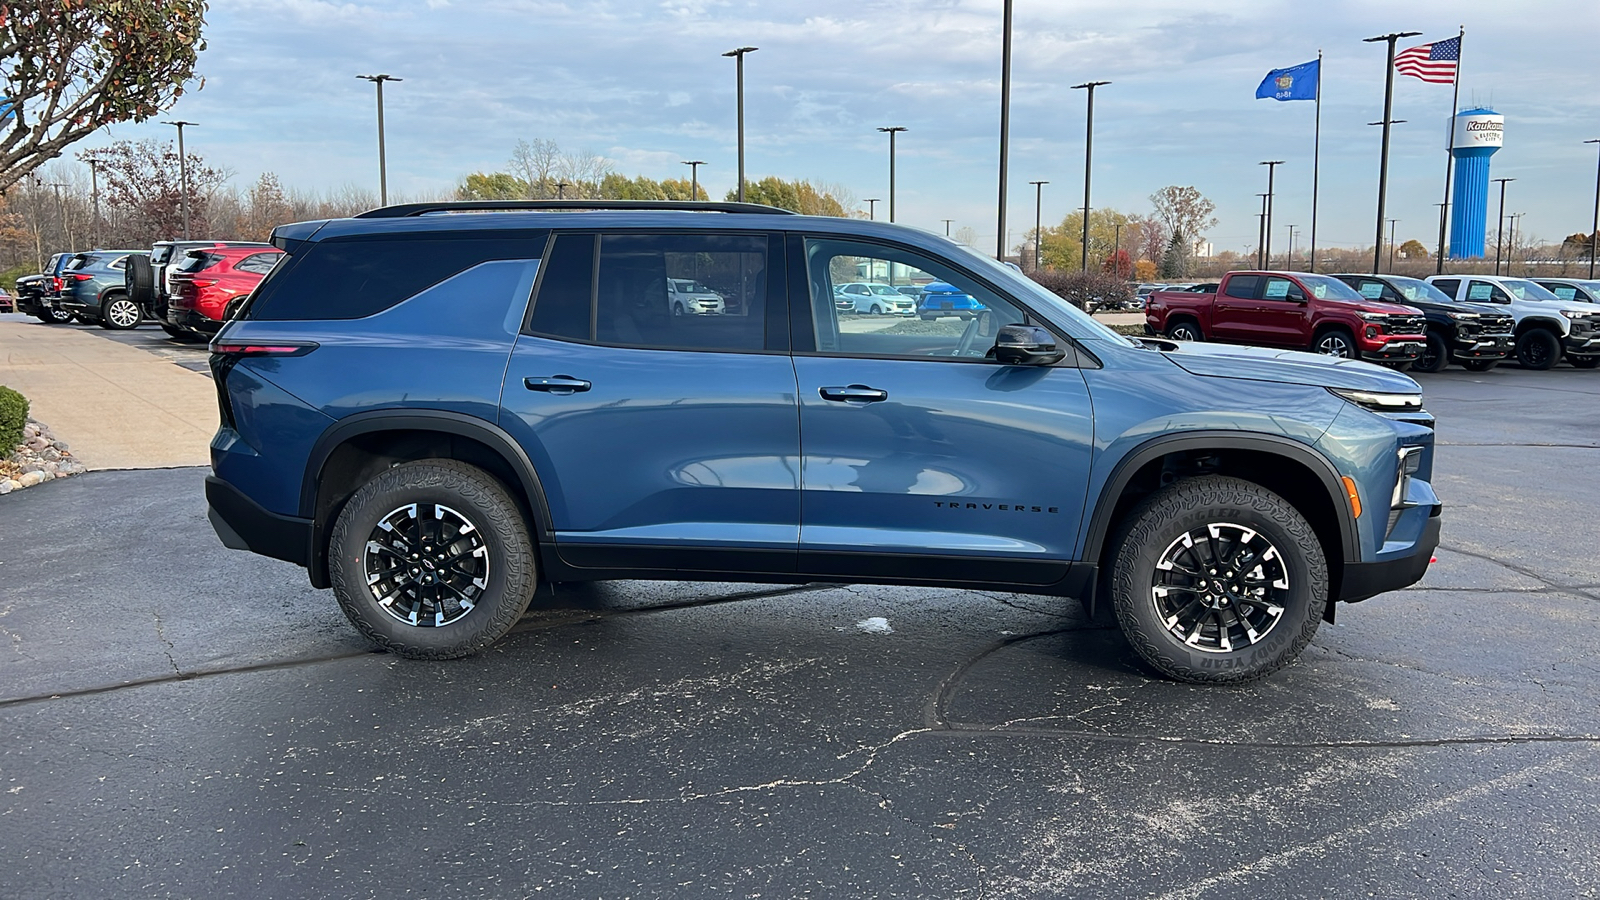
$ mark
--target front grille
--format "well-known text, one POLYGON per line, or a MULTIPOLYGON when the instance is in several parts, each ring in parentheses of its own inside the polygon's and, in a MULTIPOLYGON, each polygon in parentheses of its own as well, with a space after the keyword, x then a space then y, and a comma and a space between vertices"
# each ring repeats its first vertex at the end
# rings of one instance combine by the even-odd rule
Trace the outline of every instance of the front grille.
POLYGON ((1411 335, 1425 333, 1425 321, 1422 317, 1402 316, 1391 316, 1386 323, 1389 334, 1411 335))
POLYGON ((1479 319, 1482 332, 1487 335, 1508 335, 1514 331, 1514 319, 1509 316, 1500 316, 1496 317, 1484 316, 1479 319))

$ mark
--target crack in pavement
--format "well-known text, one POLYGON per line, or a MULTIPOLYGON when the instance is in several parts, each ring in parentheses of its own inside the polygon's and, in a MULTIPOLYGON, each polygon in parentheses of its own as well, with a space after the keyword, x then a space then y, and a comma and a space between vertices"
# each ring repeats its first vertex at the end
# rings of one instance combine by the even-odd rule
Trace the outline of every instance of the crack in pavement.
POLYGON ((157 637, 165 646, 164 653, 173 670, 176 677, 182 678, 184 674, 173 656, 175 645, 165 636, 163 624, 159 615, 155 610, 151 610, 155 623, 157 637))
POLYGON ((1564 585, 1554 581, 1531 568, 1502 560, 1488 554, 1441 543, 1439 549, 1471 557, 1492 563, 1540 582, 1554 591, 1593 600, 1600 600, 1600 596, 1583 589, 1588 585, 1564 585))

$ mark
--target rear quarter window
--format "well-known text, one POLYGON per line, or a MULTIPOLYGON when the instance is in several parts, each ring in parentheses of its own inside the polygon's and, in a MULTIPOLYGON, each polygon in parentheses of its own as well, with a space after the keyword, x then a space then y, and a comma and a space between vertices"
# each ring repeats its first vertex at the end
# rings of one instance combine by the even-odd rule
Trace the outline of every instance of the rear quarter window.
POLYGON ((543 254, 548 231, 513 232, 440 232, 393 235, 366 235, 317 241, 273 268, 242 316, 253 320, 357 319, 384 311, 437 284, 482 263, 495 260, 538 259, 543 254))

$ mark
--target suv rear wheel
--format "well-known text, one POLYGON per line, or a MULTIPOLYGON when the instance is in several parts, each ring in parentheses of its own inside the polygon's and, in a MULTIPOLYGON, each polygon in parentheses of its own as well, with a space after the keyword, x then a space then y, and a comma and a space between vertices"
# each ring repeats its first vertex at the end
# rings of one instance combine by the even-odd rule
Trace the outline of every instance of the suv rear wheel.
POLYGON ((113 330, 125 330, 137 327, 143 319, 141 307, 125 295, 111 295, 104 301, 103 310, 102 327, 113 330))
POLYGON ((510 629, 526 610, 537 585, 534 549, 518 506, 501 484, 482 470, 454 460, 436 459, 400 464, 380 473, 355 493, 338 516, 329 545, 329 576, 342 609, 357 629, 378 645, 408 659, 446 659, 466 656, 486 648, 510 629))
POLYGON ((1230 477, 1208 476, 1181 480, 1155 493, 1128 517, 1114 560, 1111 595, 1122 631, 1143 660, 1167 676, 1194 683, 1238 683, 1265 676, 1294 660, 1314 635, 1327 602, 1328 578, 1325 555, 1313 528, 1289 502, 1260 485, 1230 477))

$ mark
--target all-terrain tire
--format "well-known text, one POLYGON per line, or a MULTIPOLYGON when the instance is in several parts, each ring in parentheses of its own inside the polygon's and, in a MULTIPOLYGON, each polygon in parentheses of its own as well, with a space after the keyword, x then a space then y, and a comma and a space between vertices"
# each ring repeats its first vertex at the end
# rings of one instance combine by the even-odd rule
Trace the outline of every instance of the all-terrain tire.
POLYGON ((526 611, 537 586, 535 549, 518 505, 498 480, 474 466, 447 458, 403 463, 383 471, 358 490, 341 510, 332 533, 328 552, 330 580, 342 610, 359 631, 377 645, 406 658, 439 660, 463 657, 479 652, 504 635, 526 611), (471 522, 486 548, 486 583, 474 606, 458 619, 436 626, 406 623, 385 608, 369 583, 367 558, 369 541, 385 519, 412 503, 442 506, 471 522))
POLYGON ((1560 342, 1555 333, 1543 328, 1532 328, 1517 339, 1515 353, 1518 362, 1525 368, 1536 370, 1547 370, 1553 368, 1559 361, 1562 355, 1560 342))
MULTIPOLYGON (((1122 632, 1142 659, 1158 671, 1180 681, 1212 684, 1239 683, 1261 678, 1292 662, 1314 635, 1328 601, 1328 570, 1323 548, 1312 526, 1287 500, 1259 485, 1233 477, 1204 476, 1180 480, 1154 493, 1127 516, 1114 544, 1111 597, 1122 632), (1201 649, 1180 638, 1157 604, 1170 601, 1157 589, 1158 565, 1187 535, 1212 533, 1213 525, 1234 534, 1252 532, 1275 552, 1288 587, 1271 595, 1282 611, 1257 638, 1244 638, 1241 619, 1240 645, 1231 649, 1201 649)), ((1202 618, 1193 630, 1198 634, 1207 620, 1202 618)))
POLYGON ((1418 372, 1433 373, 1443 370, 1449 362, 1449 353, 1447 344, 1437 332, 1429 331, 1426 335, 1426 347, 1423 352, 1412 364, 1411 369, 1418 372))

